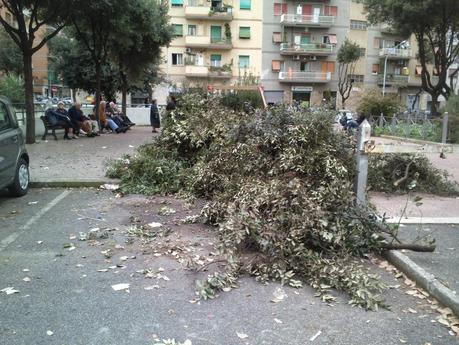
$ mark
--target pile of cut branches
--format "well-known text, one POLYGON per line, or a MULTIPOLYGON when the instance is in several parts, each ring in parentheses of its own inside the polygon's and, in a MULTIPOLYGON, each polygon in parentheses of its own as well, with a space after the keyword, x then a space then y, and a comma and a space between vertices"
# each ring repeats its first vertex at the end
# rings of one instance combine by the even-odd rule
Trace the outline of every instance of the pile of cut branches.
POLYGON ((124 192, 182 193, 208 200, 202 212, 207 222, 216 226, 220 252, 227 262, 225 271, 215 273, 197 286, 200 296, 205 299, 214 297, 219 290, 230 288, 235 285, 240 274, 248 272, 262 281, 274 279, 295 287, 305 283, 314 287, 325 301, 331 298, 328 292, 332 287, 350 294, 350 303, 369 309, 376 309, 383 304, 380 294, 383 286, 376 276, 370 274, 361 261, 363 255, 380 251, 388 244, 381 232, 391 232, 368 211, 355 207, 352 183, 354 176, 353 144, 349 138, 333 130, 333 114, 325 110, 297 109, 281 106, 251 113, 237 112, 221 106, 218 97, 203 98, 192 94, 182 96, 179 109, 167 115, 162 135, 152 144, 143 148, 133 157, 126 157, 114 163, 110 170, 111 176, 121 178, 124 192))

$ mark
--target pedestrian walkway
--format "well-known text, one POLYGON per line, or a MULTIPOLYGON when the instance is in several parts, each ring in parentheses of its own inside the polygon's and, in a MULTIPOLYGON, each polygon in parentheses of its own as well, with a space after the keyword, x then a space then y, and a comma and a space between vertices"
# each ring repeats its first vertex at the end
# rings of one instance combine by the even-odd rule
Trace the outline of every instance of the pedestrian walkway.
MULTIPOLYGON (((377 209, 380 214, 384 214, 388 217, 398 221, 403 214, 402 222, 412 222, 408 219, 414 219, 416 223, 423 222, 434 222, 434 219, 443 219, 444 223, 452 222, 453 223, 459 223, 459 198, 454 197, 450 198, 424 194, 415 194, 422 197, 422 205, 418 206, 412 201, 407 201, 407 195, 397 195, 382 193, 370 193, 370 201, 377 209)), ((439 154, 425 154, 428 158, 437 169, 443 170, 447 171, 451 179, 459 183, 459 159, 458 155, 447 155, 445 159, 440 158, 439 154)), ((396 140, 377 137, 379 138, 371 138, 378 143, 393 143, 397 145, 402 145, 406 142, 402 140, 396 140)))
POLYGON ((31 161, 30 166, 32 182, 36 183, 59 182, 69 181, 73 182, 104 181, 108 180, 105 176, 106 165, 109 160, 119 158, 125 154, 133 153, 135 149, 142 145, 151 141, 153 137, 150 127, 140 127, 136 126, 124 134, 104 134, 95 138, 80 137, 79 139, 68 141, 64 141, 61 134, 58 135, 59 141, 52 140, 42 141, 27 147, 31 161))

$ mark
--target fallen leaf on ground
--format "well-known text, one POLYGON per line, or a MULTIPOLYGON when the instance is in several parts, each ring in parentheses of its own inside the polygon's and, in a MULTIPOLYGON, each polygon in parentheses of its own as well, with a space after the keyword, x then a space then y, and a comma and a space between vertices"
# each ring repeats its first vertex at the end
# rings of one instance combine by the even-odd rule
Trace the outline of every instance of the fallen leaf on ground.
POLYGON ((1 292, 7 293, 6 294, 6 295, 10 295, 12 294, 19 293, 20 291, 13 288, 15 287, 8 287, 6 288, 5 288, 1 290, 0 291, 1 292))
POLYGON ((23 281, 26 282, 30 282, 31 280, 31 278, 27 277, 23 278, 23 281))
POLYGON ((152 228, 157 228, 162 227, 162 224, 157 222, 151 222, 153 223, 149 223, 148 226, 152 228))
POLYGON ((55 333, 53 332, 49 330, 46 332, 48 336, 51 336, 55 333))
POLYGON ((145 287, 144 286, 144 290, 151 291, 149 290, 160 289, 160 286, 158 285, 154 285, 145 287))
POLYGON ((270 301, 273 303, 277 303, 281 302, 285 299, 287 298, 287 294, 285 292, 282 288, 279 288, 275 290, 273 294, 275 298, 270 301))
POLYGON ((130 285, 131 284, 126 283, 122 283, 120 284, 112 285, 112 289, 116 291, 127 290, 129 289, 130 285))
POLYGON ((123 256, 119 258, 121 259, 119 260, 123 261, 127 261, 128 260, 128 256, 123 256))
POLYGON ((411 308, 408 308, 408 311, 413 314, 417 314, 417 311, 411 308))
POLYGON ((37 241, 37 244, 42 244, 44 242, 42 241, 37 241))
POLYGON ((315 335, 310 338, 311 343, 312 342, 316 340, 322 333, 323 332, 319 330, 315 335))
POLYGON ((274 321, 279 324, 280 324, 284 323, 280 320, 276 318, 274 318, 274 321))
POLYGON ((241 339, 245 339, 248 338, 248 335, 244 333, 236 332, 237 336, 241 339))

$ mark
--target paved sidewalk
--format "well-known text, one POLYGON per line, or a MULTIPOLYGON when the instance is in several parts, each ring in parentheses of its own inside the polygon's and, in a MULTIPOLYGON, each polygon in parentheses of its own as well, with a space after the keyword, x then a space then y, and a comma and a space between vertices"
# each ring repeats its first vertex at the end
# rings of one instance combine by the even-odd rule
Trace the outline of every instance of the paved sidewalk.
POLYGON ((52 140, 50 136, 48 141, 40 141, 36 144, 27 147, 31 160, 31 176, 32 182, 93 181, 103 181, 108 180, 105 176, 106 164, 108 160, 118 158, 125 154, 133 153, 136 148, 151 141, 153 137, 150 127, 143 127, 135 126, 131 130, 124 134, 103 134, 99 137, 94 138, 80 137, 80 139, 68 141, 62 140, 62 136, 59 132, 58 141, 52 140))
MULTIPOLYGON (((415 194, 421 196, 423 205, 418 208, 414 202, 409 202, 406 212, 405 217, 413 218, 448 218, 452 220, 454 218, 459 219, 459 198, 450 198, 424 194, 415 194)), ((406 205, 407 195, 395 195, 383 193, 376 193, 374 192, 370 194, 370 200, 377 208, 380 213, 392 218, 400 218, 406 205)), ((459 183, 459 155, 447 155, 446 159, 440 158, 438 154, 428 154, 426 155, 435 167, 441 170, 445 170, 451 175, 451 179, 459 183)), ((395 140, 377 137, 379 138, 373 138, 378 143, 395 143, 401 145, 405 144, 403 140, 395 140)))

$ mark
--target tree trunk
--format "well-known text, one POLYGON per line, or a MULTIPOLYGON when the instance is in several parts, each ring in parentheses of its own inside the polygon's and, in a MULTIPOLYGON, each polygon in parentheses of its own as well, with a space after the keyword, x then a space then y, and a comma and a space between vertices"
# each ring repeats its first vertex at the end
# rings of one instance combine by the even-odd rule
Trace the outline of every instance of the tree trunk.
POLYGON ((436 116, 438 111, 438 106, 439 106, 438 102, 439 94, 433 93, 431 93, 432 102, 431 105, 431 112, 432 116, 436 116))
POLYGON ((128 82, 126 74, 123 72, 121 72, 121 82, 122 102, 122 113, 125 115, 127 115, 127 98, 128 86, 128 82))
POLYGON ((32 58, 32 54, 23 52, 24 74, 25 97, 26 117, 26 143, 31 144, 35 143, 35 122, 34 99, 33 81, 32 58))
POLYGON ((95 111, 95 115, 97 123, 98 123, 99 131, 102 132, 102 128, 100 120, 100 116, 99 112, 101 99, 101 64, 100 62, 96 62, 96 94, 95 111))

